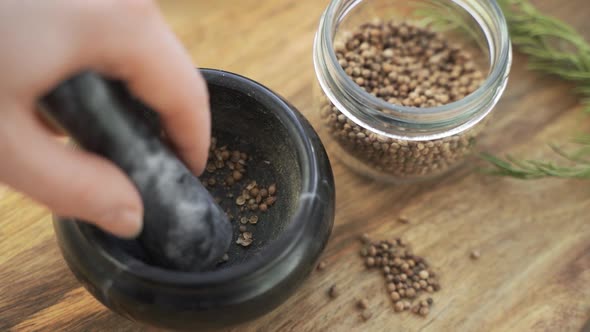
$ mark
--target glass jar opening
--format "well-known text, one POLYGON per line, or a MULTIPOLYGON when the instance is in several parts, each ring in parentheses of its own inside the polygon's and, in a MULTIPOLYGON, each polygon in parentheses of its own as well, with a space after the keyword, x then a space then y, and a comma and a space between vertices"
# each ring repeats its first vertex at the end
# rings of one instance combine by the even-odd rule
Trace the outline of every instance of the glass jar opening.
POLYGON ((505 19, 500 9, 495 1, 481 0, 416 0, 412 1, 394 0, 332 0, 320 20, 320 25, 314 44, 314 63, 318 80, 322 90, 333 105, 355 123, 380 135, 409 140, 432 140, 460 133, 472 127, 486 117, 495 105, 505 89, 511 62, 511 47, 505 19), (438 106, 414 107, 391 103, 361 88, 345 71, 339 63, 334 45, 363 22, 370 22, 374 20, 385 21, 410 21, 418 26, 427 27, 437 33, 441 33, 463 42, 467 41, 471 50, 478 50, 475 58, 484 69, 484 79, 477 89, 460 99, 438 106))

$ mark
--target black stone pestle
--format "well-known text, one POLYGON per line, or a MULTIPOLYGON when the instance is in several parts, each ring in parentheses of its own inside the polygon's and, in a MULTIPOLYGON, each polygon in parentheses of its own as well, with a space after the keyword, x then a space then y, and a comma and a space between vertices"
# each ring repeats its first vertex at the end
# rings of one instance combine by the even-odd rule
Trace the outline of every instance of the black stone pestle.
POLYGON ((177 157, 161 138, 159 119, 147 116, 147 107, 131 95, 121 82, 108 80, 92 72, 83 72, 64 82, 40 100, 40 112, 66 131, 81 148, 106 158, 122 169, 139 191, 144 205, 144 224, 139 240, 156 264, 166 268, 188 271, 199 271, 208 269, 215 265, 229 248, 232 234, 231 226, 225 214, 201 183, 177 157))

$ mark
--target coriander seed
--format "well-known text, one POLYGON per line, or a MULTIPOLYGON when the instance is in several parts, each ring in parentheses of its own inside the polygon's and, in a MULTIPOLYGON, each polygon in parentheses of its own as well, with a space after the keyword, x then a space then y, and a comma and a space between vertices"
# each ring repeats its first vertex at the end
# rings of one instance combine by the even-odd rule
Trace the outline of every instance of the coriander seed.
POLYGON ((357 307, 362 310, 363 310, 367 309, 369 304, 367 299, 364 299, 364 298, 357 301, 357 307))
POLYGON ((232 178, 236 181, 237 181, 241 180, 243 176, 242 173, 236 170, 232 173, 232 178))
POLYGON ((337 285, 333 285, 329 288, 328 293, 329 297, 333 299, 337 297, 339 294, 338 290, 336 286, 337 285))
POLYGON ((359 238, 359 240, 360 240, 362 244, 368 244, 370 243, 370 239, 368 234, 366 233, 362 234, 359 238))
POLYGON ((253 215, 248 219, 250 220, 248 220, 250 224, 254 224, 254 225, 258 223, 258 219, 259 219, 257 215, 253 215))
POLYGON ((428 279, 429 275, 428 271, 424 270, 423 270, 419 272, 419 277, 422 279, 428 279))
POLYGON ((362 320, 366 322, 367 321, 372 317, 372 314, 367 310, 366 310, 362 312, 361 315, 362 320))
POLYGON ((428 307, 421 307, 419 311, 419 314, 422 316, 426 316, 429 314, 429 310, 428 307))

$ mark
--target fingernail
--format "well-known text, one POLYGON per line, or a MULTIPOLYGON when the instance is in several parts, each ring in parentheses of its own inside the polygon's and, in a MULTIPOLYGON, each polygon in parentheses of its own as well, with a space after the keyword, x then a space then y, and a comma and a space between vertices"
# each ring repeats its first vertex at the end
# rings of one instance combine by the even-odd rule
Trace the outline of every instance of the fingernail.
POLYGON ((140 233, 142 229, 142 221, 143 217, 141 212, 136 209, 128 208, 124 208, 109 214, 108 219, 102 219, 106 222, 104 225, 106 230, 120 237, 131 239, 137 237, 140 233))

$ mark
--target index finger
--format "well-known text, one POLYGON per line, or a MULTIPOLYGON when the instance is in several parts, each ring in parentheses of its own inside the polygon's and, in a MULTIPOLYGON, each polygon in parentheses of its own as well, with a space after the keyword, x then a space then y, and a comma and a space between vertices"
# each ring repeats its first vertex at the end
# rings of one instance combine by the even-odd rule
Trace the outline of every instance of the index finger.
POLYGON ((93 48, 99 47, 102 58, 97 60, 102 71, 126 81, 131 91, 139 98, 160 114, 167 134, 177 152, 191 170, 198 175, 204 170, 207 158, 211 134, 209 98, 206 84, 202 76, 195 68, 189 56, 154 6, 154 10, 142 13, 140 24, 136 24, 128 17, 122 17, 122 21, 112 25, 113 30, 111 35, 100 43, 92 40, 93 48))

